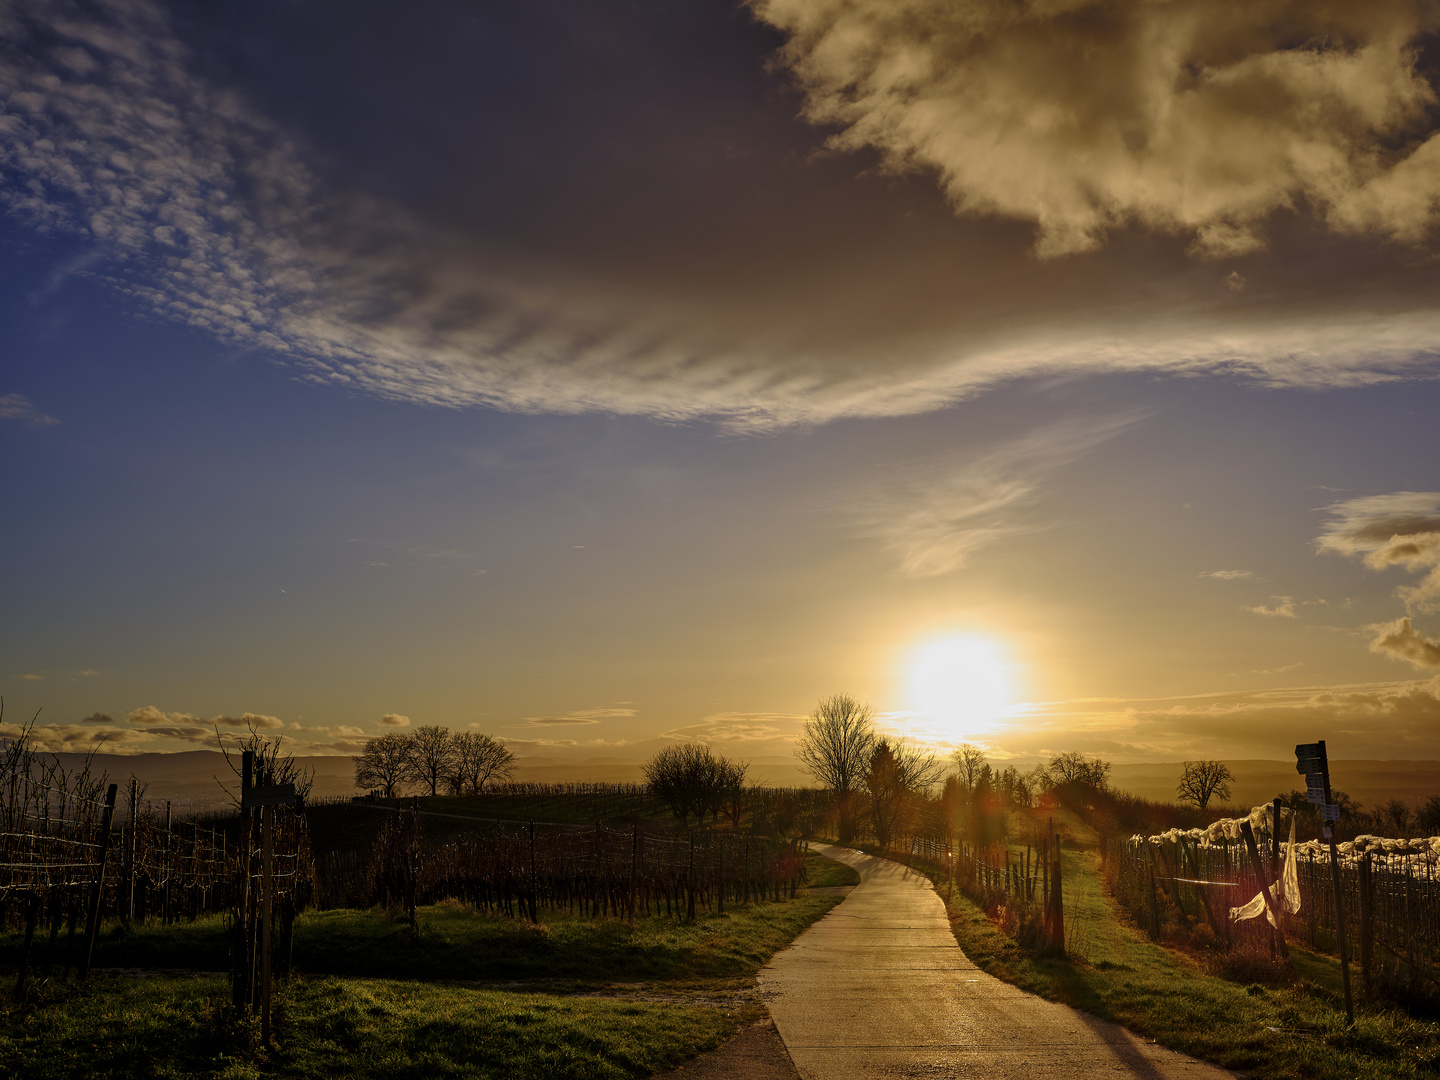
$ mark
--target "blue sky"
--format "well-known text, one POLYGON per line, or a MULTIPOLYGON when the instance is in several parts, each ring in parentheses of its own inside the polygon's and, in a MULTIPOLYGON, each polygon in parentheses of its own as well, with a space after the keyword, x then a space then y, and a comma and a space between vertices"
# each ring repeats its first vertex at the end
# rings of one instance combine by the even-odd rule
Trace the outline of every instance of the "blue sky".
MULTIPOLYGON (((1436 468, 1435 293, 1427 23, 1406 4, 1320 16, 1292 3, 1266 6, 1276 38, 1221 20, 1206 41, 1129 8, 1101 27, 1128 82, 1085 69, 1038 78, 1073 53, 1076 26, 1040 19, 1004 69, 937 4, 928 55, 878 7, 537 5, 509 14, 445 4, 175 8, 131 2, 3 8, 0 305, 4 542, 0 685, 9 726, 40 708, 47 746, 190 749, 253 721, 309 752, 345 753, 400 720, 485 729, 528 753, 641 756, 671 738, 703 738, 740 755, 782 755, 816 698, 842 689, 865 695, 895 730, 943 746, 970 739, 1003 758, 1078 749, 1122 760, 1281 756, 1321 736, 1348 757, 1440 757, 1440 478, 1436 468), (917 652, 949 638, 988 642, 1009 680, 1004 716, 937 715, 907 691, 917 652), (1162 30, 1202 76, 1184 94, 1160 80, 1167 60, 1134 45, 1162 30), (1036 118, 1019 144, 999 138, 1017 114, 1036 118), (1326 52, 1320 31, 1351 38, 1356 49, 1326 52), (1046 128, 1060 100, 1074 115, 1046 128)), ((993 677, 956 661, 956 685, 993 677)))

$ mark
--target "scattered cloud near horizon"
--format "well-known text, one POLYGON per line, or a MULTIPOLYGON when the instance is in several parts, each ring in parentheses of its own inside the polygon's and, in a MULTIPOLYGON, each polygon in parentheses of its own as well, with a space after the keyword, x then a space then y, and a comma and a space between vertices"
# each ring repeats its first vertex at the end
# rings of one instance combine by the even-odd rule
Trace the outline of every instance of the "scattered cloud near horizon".
POLYGON ((1263 0, 1241 5, 1189 0, 1159 5, 1139 0, 1017 5, 1001 0, 750 0, 751 11, 789 36, 780 54, 806 96, 804 116, 814 124, 838 129, 828 144, 841 151, 876 150, 889 170, 935 173, 958 214, 1006 216, 1036 225, 1036 254, 1051 258, 1101 246, 1108 231, 1129 225, 1190 238, 1192 254, 1212 258, 1239 256, 1264 248, 1264 224, 1277 211, 1309 211, 1338 233, 1370 232, 1415 245, 1432 234, 1440 192, 1440 137, 1432 133, 1436 93, 1416 69, 1420 37, 1436 27, 1433 9, 1415 0, 1380 0, 1362 5, 1263 0))
POLYGON ((1266 617, 1296 618, 1296 604, 1294 598, 1290 596, 1271 596, 1269 604, 1264 604, 1243 607, 1242 610, 1266 617))
POLYGON ((0 420, 10 420, 22 422, 37 426, 59 425, 60 421, 44 413, 34 406, 25 395, 16 393, 0 395, 0 420))
POLYGON ((638 710, 626 707, 608 707, 571 711, 566 713, 546 716, 532 716, 523 718, 523 725, 511 725, 520 726, 538 727, 599 724, 605 719, 616 718, 626 718, 638 715, 638 710))
POLYGON ((1024 718, 1024 729, 998 734, 994 741, 1007 747, 1012 756, 1036 752, 1031 748, 1051 744, 1123 760, 1177 760, 1183 758, 1286 758, 1294 744, 1324 737, 1347 757, 1440 758, 1440 677, 1429 680, 1341 686, 1315 686, 1246 691, 1182 698, 1046 703, 1035 706, 1024 718))
POLYGON ((380 723, 383 726, 398 727, 406 727, 411 726, 411 718, 405 715, 394 713, 388 713, 381 716, 380 723))
POLYGON ((1440 641, 1429 639, 1414 628, 1409 617, 1402 617, 1393 623, 1376 625, 1369 628, 1377 632, 1370 644, 1371 650, 1399 660, 1407 661, 1418 668, 1440 668, 1440 641))
POLYGON ((212 727, 230 727, 264 729, 284 728, 284 722, 275 716, 245 712, 239 716, 217 715, 207 721, 198 716, 182 712, 165 713, 151 704, 131 711, 126 718, 129 723, 147 725, 168 723, 189 725, 206 724, 212 727))
POLYGON ((1199 573, 1199 577, 1221 580, 1250 580, 1256 578, 1255 572, 1246 570, 1214 570, 1199 573))

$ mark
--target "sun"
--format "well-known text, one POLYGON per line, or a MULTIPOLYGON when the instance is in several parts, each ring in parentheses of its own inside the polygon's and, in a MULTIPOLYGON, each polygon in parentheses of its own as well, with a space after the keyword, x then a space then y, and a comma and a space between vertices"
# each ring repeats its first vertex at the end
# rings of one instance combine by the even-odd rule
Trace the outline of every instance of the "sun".
POLYGON ((908 696, 913 708, 950 737, 963 739, 989 731, 1013 708, 1012 665, 1003 647, 993 639, 977 635, 959 635, 929 641, 915 650, 908 663, 908 696))

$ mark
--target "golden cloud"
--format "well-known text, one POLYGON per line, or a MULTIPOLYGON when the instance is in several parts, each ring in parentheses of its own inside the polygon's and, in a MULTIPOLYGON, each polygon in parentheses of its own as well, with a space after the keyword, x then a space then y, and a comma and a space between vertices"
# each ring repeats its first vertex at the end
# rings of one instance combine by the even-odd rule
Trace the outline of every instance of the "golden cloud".
POLYGON ((875 149, 891 171, 935 171, 958 212, 1033 221, 1038 230, 1036 253, 1050 257, 1095 248, 1109 230, 1129 224, 1192 237, 1192 252, 1211 257, 1242 255, 1263 247, 1262 223, 1278 210, 1311 209, 1335 231, 1376 233, 1414 244, 1430 235, 1440 194, 1440 138, 1428 131, 1437 94, 1416 70, 1419 37, 1437 23, 1435 7, 1415 0, 1376 0, 1363 4, 1301 0, 1175 0, 1162 4, 1138 0, 1052 0, 1023 4, 1001 0, 750 0, 751 11, 789 36, 780 53, 805 94, 804 116, 812 123, 839 128, 829 141, 837 150, 875 149))

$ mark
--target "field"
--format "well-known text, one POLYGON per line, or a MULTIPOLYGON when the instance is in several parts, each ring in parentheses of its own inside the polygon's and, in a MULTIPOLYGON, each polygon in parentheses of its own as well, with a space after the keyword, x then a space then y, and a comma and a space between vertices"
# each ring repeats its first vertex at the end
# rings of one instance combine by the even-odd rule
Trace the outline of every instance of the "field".
MULTIPOLYGON (((294 953, 298 974, 278 990, 274 1046, 262 1047, 255 1024, 239 1022, 229 1004, 227 922, 219 915, 168 925, 106 926, 96 947, 97 977, 82 985, 40 979, 26 1003, 1 998, 0 1074, 33 1077, 129 1076, 270 1077, 639 1077, 678 1063, 721 1043, 742 1020, 761 1014, 752 976, 766 960, 840 900, 837 896, 805 896, 753 903, 686 921, 658 916, 627 921, 550 913, 539 923, 482 915, 453 900, 418 908, 416 932, 401 915, 381 909, 308 912, 296 921, 294 953)), ((852 873, 812 855, 806 869, 821 882, 852 873)), ((13 972, 18 938, 0 938, 0 957, 13 972)))

